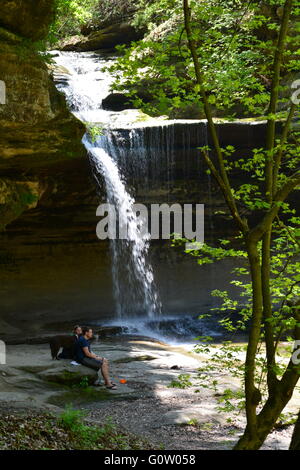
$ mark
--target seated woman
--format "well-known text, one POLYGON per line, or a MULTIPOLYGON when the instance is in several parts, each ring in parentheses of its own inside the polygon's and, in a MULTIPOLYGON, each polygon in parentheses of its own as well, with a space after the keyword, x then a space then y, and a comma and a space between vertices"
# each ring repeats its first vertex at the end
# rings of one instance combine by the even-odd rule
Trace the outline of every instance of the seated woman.
POLYGON ((74 340, 70 345, 70 340, 66 346, 62 345, 63 347, 62 352, 56 357, 59 359, 74 359, 75 357, 76 348, 76 344, 79 338, 82 334, 82 328, 78 325, 76 325, 73 330, 73 334, 72 335, 74 340))

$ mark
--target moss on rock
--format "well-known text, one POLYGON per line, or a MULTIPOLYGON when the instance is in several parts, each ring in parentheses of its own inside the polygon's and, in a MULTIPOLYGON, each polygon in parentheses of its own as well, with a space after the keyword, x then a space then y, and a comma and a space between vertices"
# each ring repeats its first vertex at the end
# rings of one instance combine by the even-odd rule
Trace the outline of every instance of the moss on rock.
POLYGON ((56 90, 43 57, 38 52, 33 42, 46 36, 53 13, 54 0, 2 0, 0 15, 0 78, 5 84, 5 103, 0 106, 0 231, 4 230, 6 226, 18 218, 26 211, 37 207, 41 198, 51 196, 50 187, 45 177, 49 168, 75 158, 85 158, 86 153, 81 143, 81 139, 85 131, 85 126, 68 111, 63 95, 56 90))
POLYGON ((91 385, 94 383, 97 378, 97 373, 93 370, 83 366, 70 366, 65 364, 61 365, 59 365, 54 367, 38 373, 38 377, 46 381, 67 386, 71 386, 84 384, 91 385))
POLYGON ((54 0, 1 0, 0 21, 0 25, 14 33, 33 40, 43 39, 47 35, 49 26, 54 16, 54 0))

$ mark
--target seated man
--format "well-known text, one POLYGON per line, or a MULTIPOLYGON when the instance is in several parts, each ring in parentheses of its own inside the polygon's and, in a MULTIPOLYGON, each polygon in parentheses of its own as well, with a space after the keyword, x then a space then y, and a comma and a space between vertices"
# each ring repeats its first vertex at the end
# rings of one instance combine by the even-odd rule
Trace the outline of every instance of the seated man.
POLYGON ((59 359, 74 359, 75 355, 75 351, 76 343, 78 339, 82 334, 82 330, 80 326, 76 325, 73 329, 72 337, 73 341, 66 342, 67 338, 66 337, 65 342, 67 344, 62 344, 63 348, 62 352, 56 357, 59 359))
POLYGON ((98 379, 97 384, 101 383, 100 382, 100 371, 104 379, 106 388, 114 390, 117 386, 109 379, 109 370, 108 363, 107 359, 98 356, 91 352, 90 341, 93 335, 92 329, 88 327, 82 327, 82 334, 76 343, 75 352, 75 360, 79 363, 83 365, 98 371, 98 379))

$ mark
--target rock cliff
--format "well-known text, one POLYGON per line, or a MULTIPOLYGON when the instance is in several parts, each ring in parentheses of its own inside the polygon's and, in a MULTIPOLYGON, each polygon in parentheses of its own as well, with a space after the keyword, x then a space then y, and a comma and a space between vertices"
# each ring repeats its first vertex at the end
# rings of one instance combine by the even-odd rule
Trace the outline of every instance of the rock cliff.
POLYGON ((46 35, 53 15, 53 1, 45 0, 4 0, 0 13, 0 78, 5 99, 0 107, 0 230, 4 229, 11 222, 16 219, 24 212, 38 206, 42 198, 49 198, 51 193, 48 170, 64 163, 67 167, 72 159, 84 159, 84 150, 80 143, 84 130, 83 125, 72 116, 66 106, 64 98, 56 89, 50 77, 44 57, 38 53, 35 41, 43 39, 46 35))
POLYGON ((61 315, 61 307, 52 301, 58 296, 57 289, 63 289, 64 269, 59 279, 59 263, 63 267, 68 261, 62 257, 69 250, 69 262, 74 256, 71 247, 83 239, 87 242, 87 238, 82 232, 94 232, 95 224, 92 216, 96 202, 96 194, 85 149, 80 142, 86 128, 67 109, 64 96, 57 91, 49 74, 47 60, 38 51, 42 40, 46 37, 53 13, 54 0, 2 0, 0 12, 0 290, 1 303, 0 337, 20 331, 27 325, 33 328, 33 320, 44 315, 50 315, 55 308, 61 315), (87 227, 88 223, 81 219, 81 214, 93 223, 87 227), (34 319, 28 314, 34 310, 34 319), (92 209, 87 208, 92 203, 92 209))

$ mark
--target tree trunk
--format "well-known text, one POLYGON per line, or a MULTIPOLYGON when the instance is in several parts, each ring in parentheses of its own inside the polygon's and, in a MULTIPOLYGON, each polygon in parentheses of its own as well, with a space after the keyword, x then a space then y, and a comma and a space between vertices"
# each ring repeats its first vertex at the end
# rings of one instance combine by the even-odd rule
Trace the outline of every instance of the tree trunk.
POLYGON ((235 446, 234 450, 259 450, 265 440, 272 430, 278 418, 290 399, 294 385, 286 391, 280 390, 280 382, 277 387, 274 387, 273 393, 268 399, 261 412, 257 417, 257 422, 256 435, 254 436, 250 434, 248 425, 243 435, 235 446))
POLYGON ((297 422, 296 423, 293 434, 292 439, 289 450, 300 450, 300 413, 299 413, 297 422))
MULTIPOLYGON (((236 445, 235 450, 255 450, 260 448, 267 436, 272 430, 280 414, 290 399, 299 377, 291 360, 280 382, 274 370, 275 360, 275 353, 274 334, 272 325, 269 321, 272 317, 272 311, 270 287, 270 268, 272 225, 279 209, 278 201, 283 202, 291 190, 299 184, 299 172, 295 172, 277 192, 277 180, 283 149, 287 136, 294 109, 291 109, 281 140, 281 144, 278 154, 274 155, 276 116, 282 59, 287 37, 290 14, 294 0, 285 0, 283 15, 273 66, 273 75, 266 133, 265 192, 266 200, 271 207, 257 226, 250 230, 247 221, 241 218, 236 203, 227 173, 223 152, 216 132, 211 108, 204 84, 201 66, 191 25, 191 12, 189 0, 183 0, 183 5, 186 33, 197 80, 217 158, 217 168, 214 164, 207 153, 203 152, 206 161, 221 189, 232 216, 243 235, 247 250, 250 269, 253 295, 252 320, 249 336, 245 366, 245 386, 247 425, 245 432, 236 445), (261 392, 257 389, 255 380, 256 364, 256 357, 263 317, 265 322, 265 338, 267 353, 268 381, 268 399, 257 416, 257 407, 261 401, 261 392), (262 239, 262 256, 260 256, 258 245, 262 239)), ((296 330, 296 339, 300 338, 300 325, 296 330)))

